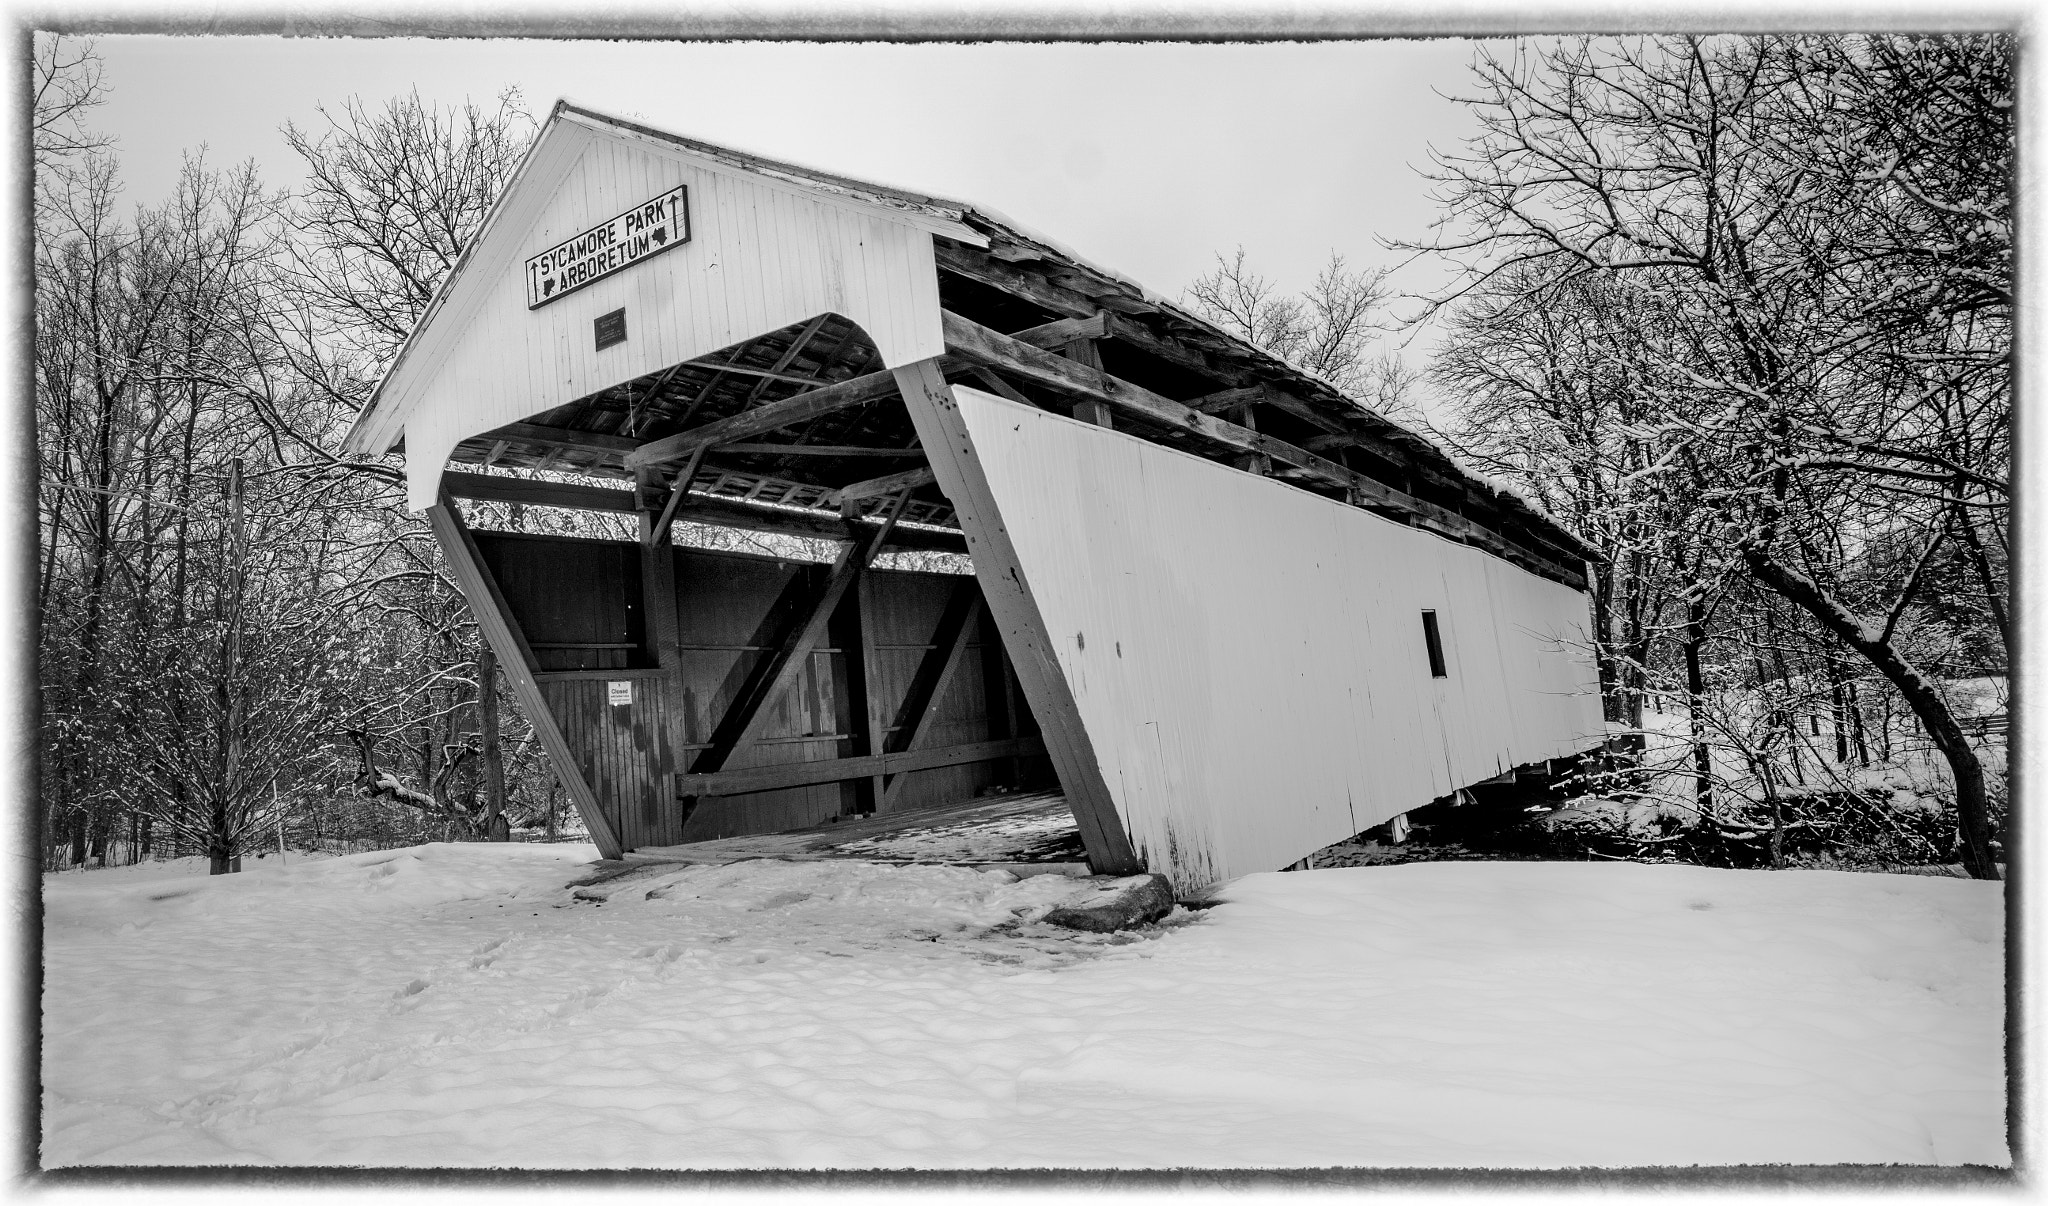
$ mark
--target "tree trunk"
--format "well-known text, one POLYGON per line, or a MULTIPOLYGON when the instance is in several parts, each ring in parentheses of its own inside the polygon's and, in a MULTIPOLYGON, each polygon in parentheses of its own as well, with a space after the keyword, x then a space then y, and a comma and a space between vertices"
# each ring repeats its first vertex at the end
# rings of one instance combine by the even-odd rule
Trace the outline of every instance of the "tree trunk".
POLYGON ((236 873, 241 871, 241 856, 230 846, 216 844, 209 846, 209 875, 236 873))
POLYGON ((1827 660, 1827 697, 1835 713, 1835 764, 1846 767, 1849 760, 1849 688, 1841 680, 1841 669, 1830 656, 1827 660))
POLYGON ((1949 765, 1955 785, 1957 810, 1962 839, 1962 863, 1972 878, 2001 879, 1991 845, 1993 839, 1983 768, 1951 711, 1930 682, 1888 640, 1880 639, 1882 630, 1858 617, 1807 577, 1753 548, 1744 550, 1745 564, 1759 581, 1805 611, 1862 656, 1897 689, 1949 765))
POLYGON ((1689 728, 1695 771, 1695 793, 1696 807, 1702 821, 1711 825, 1714 817, 1711 755, 1702 714, 1706 694, 1701 655, 1706 638, 1704 604, 1698 598, 1688 600, 1683 646, 1689 714, 1689 728))
POLYGON ((1800 750, 1802 743, 1797 731, 1798 717, 1794 704, 1795 694, 1790 671, 1777 629, 1774 612, 1767 608, 1765 612, 1766 635, 1781 689, 1777 694, 1776 720, 1784 735, 1794 783, 1806 784, 1800 750))
POLYGON ((1853 680, 1846 683, 1844 687, 1854 747, 1861 767, 1868 768, 1871 764, 1871 759, 1862 704, 1857 683, 1853 680))
POLYGON ((1614 612, 1615 606, 1613 573, 1603 567, 1593 571, 1595 588, 1593 602, 1595 633, 1596 666, 1604 720, 1613 723, 1626 723, 1628 714, 1624 697, 1624 676, 1616 658, 1614 612))
POLYGON ((210 875, 240 871, 237 804, 243 788, 245 743, 249 719, 246 698, 241 684, 244 607, 247 592, 248 546, 245 518, 243 463, 239 457, 230 460, 228 486, 229 540, 222 657, 215 684, 216 713, 223 727, 217 775, 209 815, 210 875))
POLYGON ((2003 591, 1997 581, 1988 557, 1970 514, 1970 510, 1959 497, 1952 508, 1957 527, 1984 588, 1987 604, 2000 637, 2001 647, 2009 662, 2011 646, 2010 622, 2003 591))

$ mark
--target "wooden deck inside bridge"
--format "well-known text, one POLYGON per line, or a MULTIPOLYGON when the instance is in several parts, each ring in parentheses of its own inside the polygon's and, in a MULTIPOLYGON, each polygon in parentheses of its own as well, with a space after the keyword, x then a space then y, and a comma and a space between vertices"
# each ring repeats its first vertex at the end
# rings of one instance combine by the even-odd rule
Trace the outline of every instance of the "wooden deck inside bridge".
POLYGON ((803 861, 839 859, 902 864, 1002 867, 1022 874, 1056 872, 1088 875, 1080 833, 1061 793, 1054 791, 990 796, 907 809, 776 832, 636 849, 618 860, 600 860, 597 871, 638 869, 653 864, 726 864, 756 859, 803 861))

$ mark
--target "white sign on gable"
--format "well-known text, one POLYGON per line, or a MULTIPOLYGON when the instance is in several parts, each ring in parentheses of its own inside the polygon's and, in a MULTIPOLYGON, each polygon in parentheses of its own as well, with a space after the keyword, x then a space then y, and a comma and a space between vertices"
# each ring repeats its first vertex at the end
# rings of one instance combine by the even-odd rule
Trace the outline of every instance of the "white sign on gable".
POLYGON ((607 682, 607 694, 608 704, 612 706, 630 705, 633 701, 633 688, 631 680, 613 680, 607 682))
POLYGON ((686 186, 679 186, 526 260, 527 306, 531 311, 636 263, 690 241, 686 186))

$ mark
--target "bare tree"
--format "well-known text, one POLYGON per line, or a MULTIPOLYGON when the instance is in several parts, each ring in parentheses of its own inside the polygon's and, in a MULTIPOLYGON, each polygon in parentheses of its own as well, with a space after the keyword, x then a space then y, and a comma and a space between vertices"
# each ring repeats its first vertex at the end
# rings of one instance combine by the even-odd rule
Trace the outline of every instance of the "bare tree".
POLYGON ((292 258, 302 293, 330 335, 380 369, 409 334, 507 182, 535 132, 515 89, 501 95, 494 110, 468 103, 456 109, 430 105, 415 92, 373 109, 355 96, 343 102, 338 113, 320 110, 328 128, 313 133, 287 124, 284 139, 306 164, 306 180, 296 197, 292 258))
POLYGON ((1477 59, 1479 134, 1460 152, 1440 155, 1436 174, 1448 212, 1431 247, 1462 260, 1467 277, 1444 303, 1528 269, 1554 279, 1622 279, 1656 304, 1664 335, 1649 402, 1672 443, 1663 465, 1704 509, 1708 575, 1734 568, 1794 605, 1897 690, 1941 750, 1954 780, 1966 865, 1974 876, 1997 877, 1982 764, 1913 650, 1914 617, 1927 609, 1927 570, 1951 539, 1957 508, 2000 532, 2006 493, 2003 435, 2009 423, 2009 207, 1998 200, 2011 177, 2011 49, 2004 39, 1587 38, 1477 59), (1867 552, 1880 534, 1915 551, 1880 574, 1867 552), (1944 252, 1959 222, 1974 232, 1963 251, 1944 252), (1901 172, 1908 145, 1920 162, 1901 172))
POLYGON ((39 219, 45 215, 51 192, 72 178, 79 162, 109 149, 110 139, 87 128, 85 116, 105 100, 102 64, 90 40, 68 39, 61 35, 37 33, 32 39, 30 63, 31 139, 35 173, 36 208, 39 219))
MULTIPOLYGON (((282 342, 297 374, 330 401, 328 427, 304 442, 330 449, 415 325, 508 182, 535 130, 513 90, 488 109, 472 104, 451 108, 429 105, 416 92, 375 107, 350 97, 317 133, 287 125, 284 137, 305 163, 306 178, 293 197, 286 262, 278 292, 292 303, 282 342)), ((399 476, 389 465, 345 464, 328 453, 338 470, 379 470, 376 492, 358 499, 357 539, 377 549, 364 598, 388 621, 409 629, 410 654, 361 683, 366 704, 350 724, 364 789, 383 798, 446 812, 456 777, 482 778, 487 796, 502 805, 505 764, 493 665, 471 659, 478 645, 458 594, 442 572, 431 534, 404 509, 399 476), (403 733, 416 758, 418 786, 405 786, 390 768, 373 769, 376 744, 403 733), (475 747, 463 730, 463 716, 475 717, 475 747)), ((503 826, 464 821, 464 831, 503 839, 503 826)))
POLYGON ((1279 292, 1276 284, 1248 266, 1241 246, 1228 260, 1218 253, 1216 269, 1187 286, 1186 295, 1194 312, 1226 330, 1319 376, 1381 415, 1401 421, 1419 420, 1410 392, 1414 379, 1393 353, 1374 354, 1377 341, 1384 332, 1380 314, 1389 298, 1385 269, 1354 270, 1334 251, 1307 291, 1293 297, 1279 292))

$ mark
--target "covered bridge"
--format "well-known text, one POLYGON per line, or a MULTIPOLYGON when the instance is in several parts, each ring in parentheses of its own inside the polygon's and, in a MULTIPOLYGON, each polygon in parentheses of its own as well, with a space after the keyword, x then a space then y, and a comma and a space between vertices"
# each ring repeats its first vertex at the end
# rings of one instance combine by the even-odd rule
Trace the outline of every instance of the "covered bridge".
POLYGON ((1097 872, 1159 870, 1184 889, 1282 865, 1459 788, 1599 743, 1602 730, 1586 630, 1588 549, 1567 531, 1323 382, 987 211, 765 160, 561 103, 348 437, 358 454, 404 450, 411 506, 425 510, 474 613, 602 853, 791 828, 1011 786, 1058 785, 1097 872), (604 541, 470 530, 460 498, 637 515, 638 541, 604 541), (678 520, 842 541, 830 565, 680 548, 669 538, 678 520), (877 554, 946 549, 971 558, 972 576, 875 568, 877 554))

